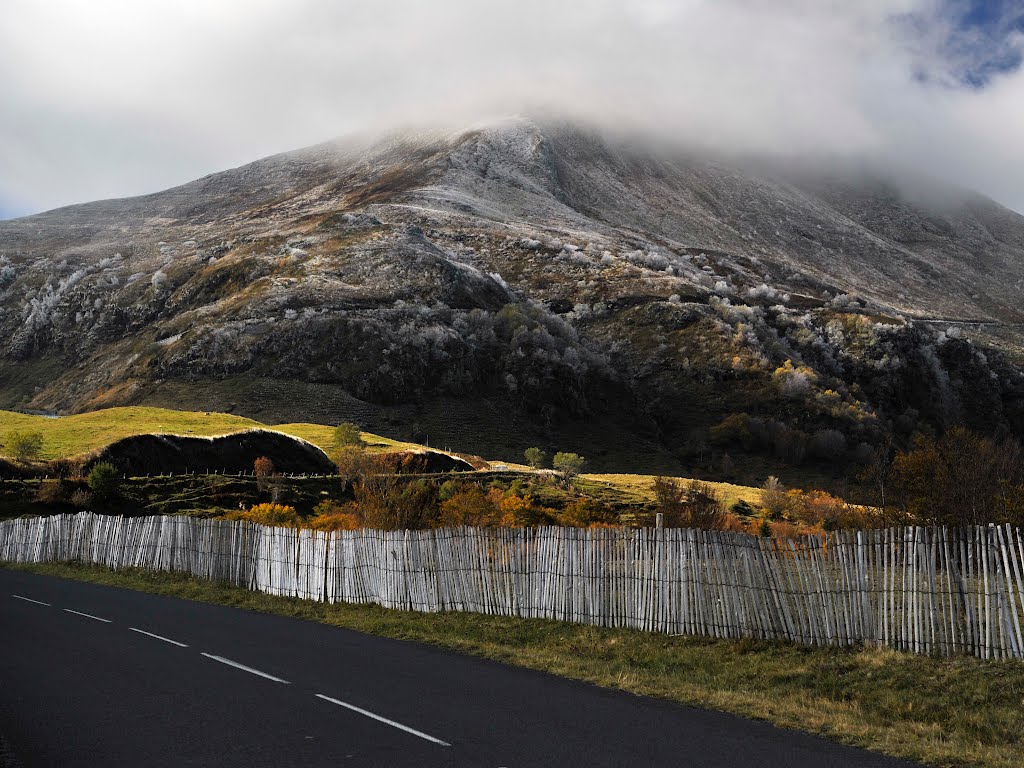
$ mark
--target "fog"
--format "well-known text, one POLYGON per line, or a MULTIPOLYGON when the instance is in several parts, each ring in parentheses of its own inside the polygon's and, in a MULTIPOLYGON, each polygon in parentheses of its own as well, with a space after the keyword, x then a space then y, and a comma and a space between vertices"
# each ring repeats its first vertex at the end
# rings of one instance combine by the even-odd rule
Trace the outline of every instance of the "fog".
POLYGON ((0 7, 0 216, 13 216, 80 201, 151 192, 263 156, 343 135, 419 125, 459 127, 512 114, 541 112, 603 125, 623 132, 711 151, 750 154, 867 156, 945 177, 1024 212, 1024 73, 1020 66, 1022 15, 1015 2, 973 4, 964 0, 775 0, 661 0, 550 2, 531 0, 378 0, 374 2, 129 0, 7 0, 0 7))

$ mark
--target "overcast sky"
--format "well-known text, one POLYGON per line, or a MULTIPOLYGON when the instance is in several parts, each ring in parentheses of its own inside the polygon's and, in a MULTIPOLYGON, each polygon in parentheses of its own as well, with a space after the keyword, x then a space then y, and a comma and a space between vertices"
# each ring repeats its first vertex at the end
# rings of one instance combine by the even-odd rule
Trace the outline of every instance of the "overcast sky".
POLYGON ((397 0, 348 1, 278 0, 5 0, 0 5, 0 219, 85 200, 155 191, 214 171, 351 132, 438 121, 457 126, 495 117, 545 109, 720 149, 753 152, 870 154, 899 159, 972 187, 1024 213, 1024 5, 1018 0, 397 0))

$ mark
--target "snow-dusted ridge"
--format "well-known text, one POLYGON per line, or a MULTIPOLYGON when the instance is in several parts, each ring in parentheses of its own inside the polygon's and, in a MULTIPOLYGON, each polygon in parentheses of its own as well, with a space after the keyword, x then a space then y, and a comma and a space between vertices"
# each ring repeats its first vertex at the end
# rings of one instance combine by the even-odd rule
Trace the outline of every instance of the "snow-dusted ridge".
POLYGON ((921 196, 900 180, 795 164, 742 166, 657 149, 565 124, 516 118, 454 132, 400 133, 375 141, 332 142, 263 160, 146 197, 90 203, 0 223, 0 404, 56 411, 151 399, 200 405, 204 396, 309 420, 335 420, 349 413, 383 420, 405 407, 433 413, 452 400, 493 403, 532 430, 610 412, 677 454, 730 411, 728 391, 744 392, 742 410, 774 411, 773 419, 805 430, 840 429, 851 444, 874 442, 903 418, 939 423, 985 410, 987 421, 1017 430, 1020 377, 1011 359, 1021 347, 1024 219, 986 199, 954 189, 921 196), (299 402, 251 381, 294 381, 333 395, 299 402), (786 372, 772 379, 787 360, 811 385, 799 411, 786 372), (948 324, 968 328, 967 335, 941 333, 948 324))

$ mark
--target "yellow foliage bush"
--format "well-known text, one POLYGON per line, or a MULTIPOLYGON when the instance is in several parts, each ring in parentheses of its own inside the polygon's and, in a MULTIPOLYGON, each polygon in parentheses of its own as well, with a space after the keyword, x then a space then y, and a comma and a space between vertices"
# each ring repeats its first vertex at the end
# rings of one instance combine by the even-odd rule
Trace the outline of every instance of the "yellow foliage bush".
POLYGON ((810 393, 815 387, 818 382, 818 377, 816 372, 808 366, 802 365, 794 366, 791 360, 787 359, 782 366, 777 367, 772 375, 772 379, 783 395, 789 398, 798 399, 810 393))
POLYGON ((522 527, 545 524, 551 522, 555 515, 553 510, 537 505, 531 496, 523 496, 510 492, 503 495, 499 503, 501 514, 500 525, 507 527, 522 527))
POLYGON ((325 500, 314 506, 313 515, 305 521, 305 526, 319 531, 348 530, 356 530, 363 527, 362 519, 355 504, 351 502, 343 504, 332 500, 325 500))
POLYGON ((354 512, 335 512, 333 513, 318 515, 307 521, 307 527, 317 530, 324 531, 357 530, 363 527, 360 516, 354 512))
POLYGON ((264 525, 279 527, 303 527, 304 520, 294 507, 275 503, 262 503, 253 506, 247 510, 229 515, 229 519, 245 520, 264 525))

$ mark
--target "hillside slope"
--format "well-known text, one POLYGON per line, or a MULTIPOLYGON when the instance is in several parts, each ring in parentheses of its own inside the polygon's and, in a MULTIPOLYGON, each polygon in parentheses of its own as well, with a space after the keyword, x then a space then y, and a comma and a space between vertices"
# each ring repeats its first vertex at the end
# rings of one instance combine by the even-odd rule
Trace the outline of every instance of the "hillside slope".
POLYGON ((966 420, 982 430, 1024 434, 1019 324, 1024 262, 1024 218, 974 194, 893 179, 866 168, 744 166, 632 146, 571 126, 516 119, 459 133, 392 136, 377 142, 332 143, 269 158, 148 197, 92 203, 0 223, 0 407, 69 412, 111 405, 140 404, 227 411, 263 421, 357 421, 375 432, 508 457, 530 444, 579 450, 599 469, 653 471, 704 468, 728 476, 742 453, 749 472, 851 468, 885 440, 966 420))

